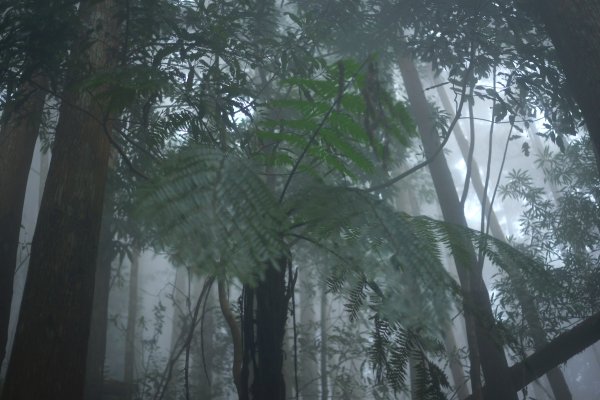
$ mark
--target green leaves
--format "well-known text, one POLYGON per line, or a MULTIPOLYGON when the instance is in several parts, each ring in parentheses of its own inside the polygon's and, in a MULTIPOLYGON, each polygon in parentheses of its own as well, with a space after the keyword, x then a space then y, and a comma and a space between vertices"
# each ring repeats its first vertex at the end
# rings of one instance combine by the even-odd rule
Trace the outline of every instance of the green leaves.
POLYGON ((275 259, 288 251, 282 240, 282 234, 285 229, 285 217, 279 210, 278 204, 262 180, 255 174, 250 165, 234 154, 227 154, 203 147, 191 147, 173 156, 162 165, 158 177, 147 184, 139 192, 139 215, 154 234, 155 246, 168 252, 175 263, 195 267, 208 274, 218 276, 231 275, 239 277, 243 282, 254 282, 266 266, 267 261, 275 259))
POLYGON ((323 70, 320 78, 304 78, 296 77, 284 80, 283 85, 288 87, 290 96, 268 101, 262 113, 263 118, 259 123, 258 137, 263 140, 276 143, 278 148, 293 152, 298 158, 303 154, 310 156, 303 162, 301 170, 309 170, 319 176, 313 165, 322 165, 327 169, 336 171, 346 178, 356 179, 360 174, 371 174, 375 172, 378 164, 385 164, 387 155, 385 148, 392 139, 398 143, 406 145, 414 131, 412 124, 404 105, 380 87, 372 88, 373 79, 365 77, 367 73, 362 66, 350 61, 341 61, 323 70), (373 104, 372 91, 377 91, 378 96, 377 104, 373 104))

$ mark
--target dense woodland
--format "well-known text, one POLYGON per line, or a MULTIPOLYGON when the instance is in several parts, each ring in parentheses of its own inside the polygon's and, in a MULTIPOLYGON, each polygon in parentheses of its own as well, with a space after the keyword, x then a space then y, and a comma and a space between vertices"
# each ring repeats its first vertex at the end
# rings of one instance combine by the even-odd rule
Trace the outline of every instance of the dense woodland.
POLYGON ((0 400, 359 399, 600 400, 600 112, 600 3, 592 0, 208 0, 0 0, 0 400))

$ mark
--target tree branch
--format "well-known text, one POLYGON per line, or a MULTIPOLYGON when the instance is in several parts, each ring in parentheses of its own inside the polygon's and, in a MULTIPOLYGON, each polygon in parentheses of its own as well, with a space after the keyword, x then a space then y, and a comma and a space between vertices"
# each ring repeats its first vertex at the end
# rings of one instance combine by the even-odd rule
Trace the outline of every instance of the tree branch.
MULTIPOLYGON (((522 361, 509 368, 514 390, 516 391, 520 390, 536 379, 542 376, 554 368, 567 361, 574 356, 600 340, 600 312, 597 313, 586 319, 568 331, 560 335, 538 351, 528 357, 522 361)), ((466 400, 474 400, 471 395, 466 400)))

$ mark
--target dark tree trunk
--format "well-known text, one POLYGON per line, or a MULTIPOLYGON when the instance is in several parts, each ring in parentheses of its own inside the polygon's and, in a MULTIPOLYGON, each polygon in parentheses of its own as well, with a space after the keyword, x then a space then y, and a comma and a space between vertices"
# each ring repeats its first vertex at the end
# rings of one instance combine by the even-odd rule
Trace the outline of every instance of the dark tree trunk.
POLYGON ((47 85, 46 78, 36 73, 30 80, 24 81, 18 91, 16 98, 4 108, 0 129, 0 309, 0 365, 6 355, 11 304, 13 291, 13 282, 16 265, 19 237, 25 194, 28 176, 41 121, 46 94, 44 90, 40 88, 47 85))
MULTIPOLYGON (((470 242, 464 245, 471 249, 468 254, 469 260, 467 264, 460 260, 456 260, 457 271, 463 292, 465 321, 467 326, 467 333, 470 351, 477 351, 487 386, 492 388, 484 399, 489 400, 517 400, 516 390, 512 388, 507 361, 504 353, 502 340, 496 329, 488 292, 483 281, 475 250, 470 242)), ((402 57, 399 66, 407 92, 412 112, 418 126, 426 156, 429 160, 440 146, 440 140, 434 125, 434 119, 423 90, 419 75, 412 60, 407 57, 402 57)), ((434 184, 445 221, 458 225, 468 226, 454 185, 452 177, 442 151, 429 165, 434 184)))
POLYGON ((530 9, 540 16, 557 51, 558 58, 562 65, 573 95, 580 107, 594 146, 598 166, 600 170, 600 105, 598 101, 600 93, 600 4, 597 0, 537 0, 532 2, 530 9))
POLYGON ((99 235, 110 145, 108 138, 109 132, 103 101, 98 96, 104 87, 95 88, 82 94, 75 86, 78 81, 100 70, 105 70, 114 66, 115 40, 113 36, 117 30, 115 5, 113 0, 81 2, 80 7, 82 31, 80 44, 73 50, 67 88, 62 101, 51 163, 32 245, 30 262, 14 344, 2 396, 3 400, 55 399, 68 400, 81 400, 84 395, 85 368, 90 325, 99 235))
POLYGON ((284 355, 283 344, 289 299, 290 286, 286 279, 286 275, 290 269, 291 259, 286 257, 279 259, 277 266, 269 266, 265 272, 264 277, 255 288, 245 288, 244 311, 242 327, 244 358, 242 368, 241 390, 240 399, 245 400, 285 400, 286 396, 285 385, 282 368, 284 355))

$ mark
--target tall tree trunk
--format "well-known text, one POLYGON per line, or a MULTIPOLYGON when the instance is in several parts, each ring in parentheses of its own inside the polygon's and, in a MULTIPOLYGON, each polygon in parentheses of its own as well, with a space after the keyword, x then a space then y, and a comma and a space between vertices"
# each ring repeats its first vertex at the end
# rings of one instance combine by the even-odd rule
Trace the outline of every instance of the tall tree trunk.
POLYGON ((293 288, 289 281, 293 277, 286 278, 291 265, 291 257, 282 257, 276 266, 270 265, 265 272, 264 277, 255 288, 246 287, 244 295, 244 308, 242 328, 244 357, 241 375, 241 387, 240 400, 285 400, 286 391, 282 368, 283 364, 283 344, 290 292, 293 288))
POLYGON ((320 373, 321 395, 321 400, 328 400, 329 396, 328 371, 328 351, 327 347, 328 331, 328 313, 327 290, 326 285, 323 281, 321 285, 320 308, 320 334, 321 338, 320 345, 320 373))
POLYGON ((84 395, 86 357, 89 334, 102 207, 110 148, 104 100, 97 96, 106 87, 99 87, 84 93, 77 88, 78 81, 100 70, 110 69, 114 65, 117 24, 114 0, 80 2, 81 42, 73 49, 67 87, 62 101, 51 163, 32 245, 30 262, 14 344, 3 392, 3 400, 57 399, 66 400, 80 400, 84 395))
POLYGON ((106 193, 99 245, 99 254, 95 279, 92 316, 86 366, 85 400, 100 400, 104 375, 104 370, 108 317, 108 303, 110 287, 111 265, 114 258, 111 233, 112 215, 112 203, 111 195, 106 193))
POLYGON ((580 107, 594 146, 598 167, 600 171, 600 107, 598 103, 600 96, 600 35, 600 3, 595 0, 537 0, 529 3, 521 0, 533 14, 539 15, 556 49, 559 60, 562 65, 573 95, 580 107))
MULTIPOLYGON (((202 317, 199 335, 196 336, 193 369, 193 373, 197 381, 197 388, 196 399, 209 400, 213 398, 213 392, 212 383, 214 374, 213 370, 214 360, 219 355, 214 351, 215 344, 213 336, 216 329, 216 325, 214 311, 215 304, 214 291, 210 291, 206 296, 204 309, 207 311, 202 317)), ((205 280, 196 279, 196 288, 195 293, 200 293, 205 280)), ((239 329, 237 321, 234 321, 239 329)))
MULTIPOLYGON (((515 289, 516 294, 523 311, 523 317, 527 323, 529 336, 533 339, 536 351, 540 349, 547 344, 547 339, 540 320, 538 310, 534 300, 524 285, 524 278, 520 271, 508 269, 505 271, 508 275, 515 289)), ((490 210, 492 206, 488 196, 484 196, 484 185, 481 179, 479 166, 475 159, 469 161, 469 145, 461 130, 457 124, 454 134, 466 164, 471 163, 472 172, 471 175, 471 181, 481 204, 485 201, 485 209, 490 210)), ((547 376, 556 400, 571 400, 572 398, 569 388, 563 375, 559 368, 555 368, 550 371, 547 376)), ((506 237, 500 225, 495 212, 491 209, 489 222, 491 235, 498 239, 506 242, 506 237)), ((444 88, 438 85, 438 93, 444 107, 448 112, 452 113, 452 107, 450 101, 444 88)))
POLYGON ((18 91, 16 98, 4 109, 0 123, 0 257, 0 366, 6 355, 11 304, 13 291, 13 285, 22 215, 28 176, 41 121, 46 94, 42 88, 47 86, 47 79, 42 74, 35 74, 30 80, 24 81, 18 91))
MULTIPOLYGON (((453 329, 452 323, 448 323, 448 325, 444 330, 443 336, 445 349, 449 357, 449 367, 453 379, 456 396, 459 400, 463 400, 469 396, 468 381, 458 353, 459 351, 453 329)), ((402 200, 404 204, 410 205, 410 213, 413 215, 417 215, 421 212, 418 200, 414 192, 412 191, 405 191, 402 200)))
POLYGON ((124 370, 124 381, 128 384, 133 384, 134 380, 136 327, 137 321, 138 299, 138 280, 139 272, 140 250, 139 246, 135 242, 132 246, 132 253, 129 282, 129 291, 128 312, 126 332, 124 370))
MULTIPOLYGON (((477 260, 477 255, 471 243, 464 243, 470 250, 468 254, 469 259, 466 265, 464 260, 456 259, 457 270, 463 292, 465 320, 470 351, 477 351, 487 386, 490 390, 486 393, 485 400, 517 400, 516 390, 512 388, 506 357, 504 353, 501 336, 497 331, 489 297, 477 260), (475 337, 469 334, 474 333, 475 337)), ((399 65, 410 103, 412 112, 418 126, 427 159, 431 159, 441 144, 434 124, 434 120, 417 71, 413 61, 407 57, 401 57, 399 65)), ((443 153, 439 153, 429 166, 444 218, 448 222, 463 226, 468 226, 447 164, 443 153)))
POLYGON ((308 268, 304 268, 299 275, 300 293, 300 313, 299 346, 299 389, 300 395, 303 400, 313 400, 319 398, 318 380, 319 382, 318 364, 314 355, 318 353, 316 347, 312 347, 314 343, 316 318, 313 301, 316 295, 314 276, 308 268))

